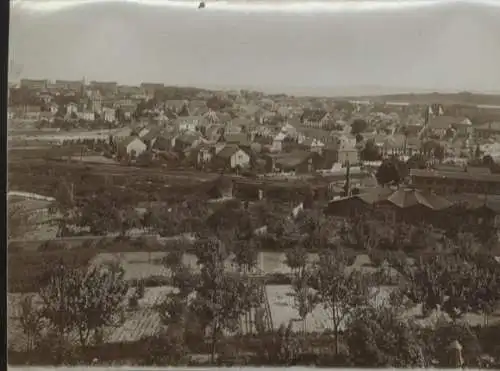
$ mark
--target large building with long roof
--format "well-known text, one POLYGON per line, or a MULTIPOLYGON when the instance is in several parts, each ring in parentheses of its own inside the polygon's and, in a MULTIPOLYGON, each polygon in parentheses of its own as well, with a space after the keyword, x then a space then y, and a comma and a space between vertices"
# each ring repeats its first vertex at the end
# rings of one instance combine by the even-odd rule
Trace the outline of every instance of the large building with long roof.
POLYGON ((388 188, 378 188, 368 192, 330 201, 325 211, 326 214, 341 217, 350 217, 355 215, 370 214, 376 219, 387 223, 394 224, 398 222, 406 222, 410 224, 431 224, 439 228, 447 229, 451 222, 457 223, 457 215, 469 224, 483 224, 494 225, 497 213, 496 209, 488 203, 481 204, 480 200, 452 200, 428 191, 411 188, 400 188, 396 190, 388 188), (462 211, 459 215, 458 210, 462 211))

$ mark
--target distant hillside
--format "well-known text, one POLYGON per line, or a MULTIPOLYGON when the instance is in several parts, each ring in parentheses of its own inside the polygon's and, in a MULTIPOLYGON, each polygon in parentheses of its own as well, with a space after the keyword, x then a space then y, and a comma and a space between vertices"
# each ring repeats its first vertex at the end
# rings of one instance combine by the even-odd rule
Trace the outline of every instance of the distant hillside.
POLYGON ((484 94, 463 92, 459 93, 434 93, 414 94, 410 93, 382 95, 346 97, 346 99, 361 100, 369 100, 377 102, 407 102, 415 104, 430 104, 434 103, 466 105, 496 105, 500 106, 500 94, 484 94))

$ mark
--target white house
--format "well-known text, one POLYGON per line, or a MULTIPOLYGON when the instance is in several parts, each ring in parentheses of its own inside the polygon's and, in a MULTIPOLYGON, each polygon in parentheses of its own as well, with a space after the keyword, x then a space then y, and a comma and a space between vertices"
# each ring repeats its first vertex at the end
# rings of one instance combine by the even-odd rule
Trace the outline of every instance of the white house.
POLYGON ((277 152, 281 152, 283 147, 283 142, 286 137, 286 134, 282 132, 280 132, 273 138, 272 147, 272 151, 277 152))
POLYGON ((106 107, 102 109, 102 114, 104 121, 109 122, 114 122, 116 119, 116 110, 111 108, 106 107))
POLYGON ((139 138, 142 138, 147 135, 150 131, 150 129, 146 127, 144 127, 140 129, 138 133, 139 138))
POLYGON ((250 163, 250 156, 236 145, 227 145, 215 155, 216 156, 220 164, 224 166, 230 167, 231 169, 247 167, 250 163))
POLYGON ((147 146, 146 145, 142 140, 137 137, 133 136, 124 139, 119 144, 119 151, 124 152, 128 155, 132 157, 138 156, 147 150, 147 146))
POLYGON ((72 113, 77 114, 78 112, 78 107, 76 103, 70 102, 72 103, 67 104, 66 107, 66 111, 67 115, 71 115, 72 113))
POLYGON ((183 116, 185 117, 181 117, 177 118, 174 122, 174 126, 176 126, 179 131, 195 131, 197 127, 202 125, 207 122, 204 120, 203 116, 183 116))
POLYGON ((95 112, 91 111, 84 111, 78 113, 78 118, 87 121, 94 121, 95 119, 95 112))

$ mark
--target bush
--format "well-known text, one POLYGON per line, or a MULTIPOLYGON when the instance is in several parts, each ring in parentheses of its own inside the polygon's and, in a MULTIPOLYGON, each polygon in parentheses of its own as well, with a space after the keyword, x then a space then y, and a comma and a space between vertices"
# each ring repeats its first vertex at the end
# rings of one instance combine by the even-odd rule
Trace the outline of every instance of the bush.
POLYGON ((172 366, 184 364, 188 363, 187 356, 187 350, 185 344, 183 332, 179 326, 171 325, 168 330, 152 338, 146 339, 145 342, 147 345, 147 350, 140 361, 141 364, 151 366, 172 366))
POLYGON ((391 309, 379 308, 367 308, 356 313, 348 325, 349 329, 344 336, 348 346, 350 358, 354 367, 421 367, 425 361, 422 356, 422 346, 416 328, 409 323, 399 320, 396 315, 391 309))
POLYGON ((468 324, 458 324, 448 323, 443 321, 438 323, 435 329, 424 331, 422 335, 426 348, 426 352, 442 367, 446 367, 448 362, 448 356, 449 352, 448 348, 451 343, 456 340, 463 346, 463 356, 466 367, 475 367, 479 366, 482 352, 481 345, 477 336, 473 329, 468 324))

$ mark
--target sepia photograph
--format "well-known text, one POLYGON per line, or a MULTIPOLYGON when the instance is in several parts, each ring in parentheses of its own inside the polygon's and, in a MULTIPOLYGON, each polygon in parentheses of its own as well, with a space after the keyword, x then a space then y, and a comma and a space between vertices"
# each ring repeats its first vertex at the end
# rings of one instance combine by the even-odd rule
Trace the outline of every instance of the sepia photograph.
POLYGON ((9 366, 180 367, 220 367, 465 368, 500 369, 500 1, 399 0, 12 0, 10 8, 7 131, 8 160, 7 211, 7 342, 9 366))

